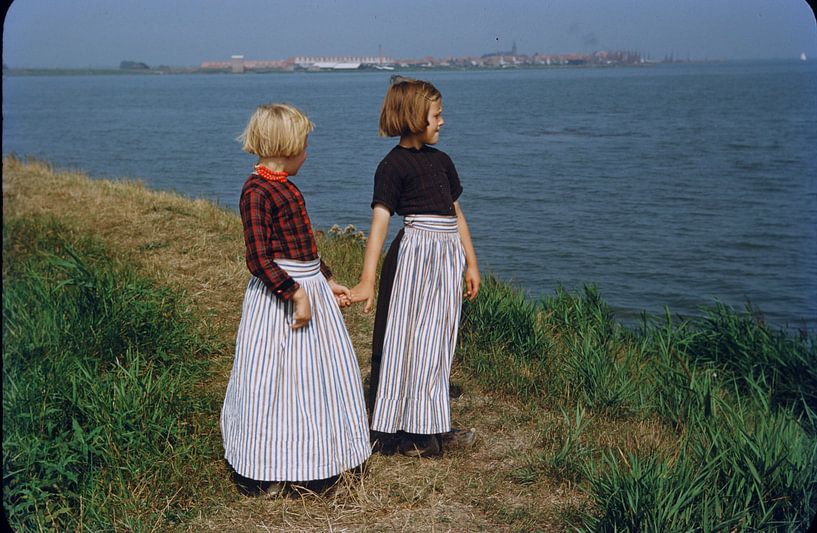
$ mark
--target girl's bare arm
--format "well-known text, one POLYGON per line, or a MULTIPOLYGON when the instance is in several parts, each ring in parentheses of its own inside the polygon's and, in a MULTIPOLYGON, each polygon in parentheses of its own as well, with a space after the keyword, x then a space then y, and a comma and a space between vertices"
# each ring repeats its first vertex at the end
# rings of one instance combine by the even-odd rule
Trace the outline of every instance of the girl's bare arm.
POLYGON ((365 301, 364 312, 369 313, 374 300, 374 288, 377 266, 388 230, 389 223, 391 216, 389 210, 377 203, 373 209, 371 226, 364 255, 364 262, 359 284, 351 289, 351 302, 365 301))
POLYGON ((465 286, 465 295, 469 300, 473 300, 476 296, 479 290, 480 284, 480 276, 476 256, 467 222, 458 201, 454 201, 454 205, 457 218, 458 230, 465 254, 466 259, 465 286))

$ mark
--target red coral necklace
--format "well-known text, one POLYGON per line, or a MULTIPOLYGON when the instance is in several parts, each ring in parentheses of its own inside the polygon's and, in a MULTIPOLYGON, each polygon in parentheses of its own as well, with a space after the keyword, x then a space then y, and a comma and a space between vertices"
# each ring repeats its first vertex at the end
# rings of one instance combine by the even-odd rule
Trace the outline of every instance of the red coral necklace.
POLYGON ((283 182, 287 181, 288 175, 287 171, 272 171, 262 165, 256 165, 254 168, 256 174, 269 181, 283 182))

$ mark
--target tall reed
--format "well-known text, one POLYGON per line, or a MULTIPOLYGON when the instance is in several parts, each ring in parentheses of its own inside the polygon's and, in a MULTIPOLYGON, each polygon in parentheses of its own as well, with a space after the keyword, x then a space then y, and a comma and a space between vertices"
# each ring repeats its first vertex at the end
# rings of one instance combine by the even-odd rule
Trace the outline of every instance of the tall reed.
POLYGON ((766 325, 761 312, 748 304, 744 313, 740 315, 721 303, 710 308, 697 322, 698 332, 688 348, 688 353, 692 361, 700 363, 712 362, 725 369, 746 389, 748 379, 753 379, 769 390, 773 401, 786 406, 806 406, 813 411, 817 410, 817 338, 804 330, 792 335, 782 330, 775 330, 766 325))
POLYGON ((705 531, 739 529, 797 531, 817 513, 817 441, 814 431, 815 336, 770 330, 754 313, 741 314, 718 304, 696 319, 678 320, 667 311, 663 317, 644 317, 641 327, 633 330, 620 325, 593 286, 576 295, 561 289, 539 302, 530 301, 520 292, 489 277, 477 301, 465 305, 461 359, 478 380, 547 408, 585 407, 593 412, 624 419, 657 418, 677 436, 673 448, 640 452, 609 447, 590 454, 592 446, 576 446, 580 418, 566 430, 562 445, 550 454, 541 451, 513 476, 529 483, 538 475, 564 476, 558 465, 583 465, 574 475, 595 503, 577 524, 578 529, 601 531, 705 531))

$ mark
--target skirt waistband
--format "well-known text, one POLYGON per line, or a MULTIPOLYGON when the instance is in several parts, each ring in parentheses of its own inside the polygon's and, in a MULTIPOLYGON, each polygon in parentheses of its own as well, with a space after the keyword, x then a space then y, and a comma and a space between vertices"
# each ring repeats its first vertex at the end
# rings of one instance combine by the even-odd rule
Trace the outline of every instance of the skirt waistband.
POLYGON ((303 261, 287 259, 275 259, 275 263, 284 270, 294 279, 304 279, 320 274, 320 259, 317 259, 309 261, 303 261))
POLYGON ((404 227, 434 232, 455 233, 458 231, 457 222, 457 217, 426 215, 408 215, 404 217, 404 227))

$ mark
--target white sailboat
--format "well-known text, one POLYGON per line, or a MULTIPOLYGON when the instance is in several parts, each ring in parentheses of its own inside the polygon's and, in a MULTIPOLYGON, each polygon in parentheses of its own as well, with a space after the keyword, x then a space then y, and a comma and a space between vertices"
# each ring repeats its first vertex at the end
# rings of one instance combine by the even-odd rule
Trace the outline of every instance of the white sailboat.
POLYGON ((805 52, 801 52, 800 56, 800 60, 802 61, 806 61, 807 59, 805 52))

